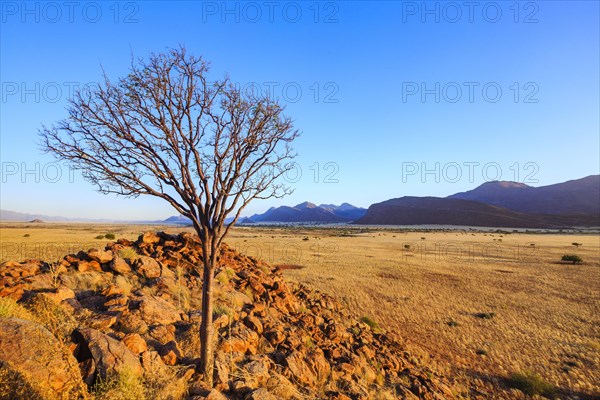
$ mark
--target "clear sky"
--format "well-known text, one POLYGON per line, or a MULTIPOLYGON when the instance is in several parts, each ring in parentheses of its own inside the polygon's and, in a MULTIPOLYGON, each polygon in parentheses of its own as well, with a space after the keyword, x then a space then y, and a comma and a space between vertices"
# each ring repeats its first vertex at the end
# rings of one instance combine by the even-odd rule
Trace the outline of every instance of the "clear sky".
POLYGON ((138 57, 181 45, 210 61, 215 77, 227 73, 242 86, 259 88, 277 95, 303 134, 296 142, 298 176, 287 177, 296 192, 284 200, 255 202, 247 209, 247 215, 278 205, 292 205, 307 200, 317 203, 349 202, 361 206, 405 195, 445 196, 472 188, 490 179, 514 180, 540 186, 600 173, 599 69, 599 1, 485 2, 433 2, 286 1, 226 2, 219 1, 43 2, 2 1, 0 53, 1 109, 1 209, 73 217, 128 219, 160 219, 176 214, 157 198, 121 199, 96 193, 93 187, 37 149, 37 129, 65 117, 65 103, 72 88, 99 80, 102 65, 113 79, 126 73, 132 53, 138 57))

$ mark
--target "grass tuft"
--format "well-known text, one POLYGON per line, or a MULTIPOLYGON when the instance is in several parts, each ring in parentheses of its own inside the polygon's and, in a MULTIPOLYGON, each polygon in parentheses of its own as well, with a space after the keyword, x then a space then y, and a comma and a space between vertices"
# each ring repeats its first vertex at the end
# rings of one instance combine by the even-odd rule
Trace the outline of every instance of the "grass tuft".
POLYGON ((521 390, 524 393, 532 396, 536 395, 553 396, 555 389, 553 385, 547 382, 537 374, 531 371, 524 371, 526 372, 514 373, 509 379, 509 383, 511 387, 521 390))
POLYGON ((142 400, 146 399, 143 382, 141 378, 127 369, 126 369, 117 375, 98 380, 92 389, 92 393, 95 399, 110 400, 142 400))
POLYGON ((368 316, 365 316, 361 317, 360 321, 366 324, 373 329, 379 329, 380 327, 378 323, 369 317, 368 316))
POLYGON ((122 258, 126 260, 133 261, 139 258, 140 256, 135 250, 135 249, 131 247, 128 247, 121 249, 118 251, 118 255, 122 258))
POLYGON ((36 321, 35 316, 22 306, 12 299, 7 297, 2 297, 0 300, 0 318, 17 318, 24 319, 32 321, 36 321))

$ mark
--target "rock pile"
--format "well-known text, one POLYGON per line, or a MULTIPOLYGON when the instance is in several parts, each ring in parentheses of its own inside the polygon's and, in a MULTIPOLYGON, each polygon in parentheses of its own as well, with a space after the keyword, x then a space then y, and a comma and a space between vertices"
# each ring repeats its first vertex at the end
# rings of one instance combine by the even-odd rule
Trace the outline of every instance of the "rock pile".
MULTIPOLYGON (((60 262, 48 264, 42 261, 6 262, 0 265, 0 297, 17 301, 33 316, 30 323, 23 318, 2 318, 0 330, 0 362, 20 373, 21 361, 29 358, 26 344, 14 345, 18 340, 27 341, 27 337, 14 333, 28 330, 34 323, 70 351, 64 358, 32 369, 47 368, 45 381, 37 383, 39 392, 51 399, 58 384, 81 389, 79 396, 85 399, 87 389, 116 376, 128 375, 154 385, 153 397, 160 398, 222 399, 334 399, 411 398, 434 399, 454 398, 440 377, 410 361, 410 356, 389 336, 353 319, 334 298, 300 285, 286 282, 278 269, 258 260, 240 254, 225 245, 221 250, 215 282, 215 339, 216 343, 215 388, 206 388, 198 372, 200 306, 202 277, 197 268, 203 260, 198 236, 186 233, 175 235, 160 232, 143 234, 136 242, 121 239, 108 244, 104 250, 93 249, 65 256, 60 262), (64 382, 68 363, 80 366, 69 376, 72 382, 64 382)), ((43 346, 58 346, 46 340, 43 346)))

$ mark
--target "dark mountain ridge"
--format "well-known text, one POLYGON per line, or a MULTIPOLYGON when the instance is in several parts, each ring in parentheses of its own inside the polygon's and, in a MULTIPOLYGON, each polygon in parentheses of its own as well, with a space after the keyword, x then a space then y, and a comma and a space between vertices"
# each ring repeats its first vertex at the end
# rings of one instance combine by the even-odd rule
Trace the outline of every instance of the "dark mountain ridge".
POLYGON ((524 213, 560 215, 587 214, 600 214, 600 175, 592 175, 583 178, 556 184, 538 187, 532 187, 521 183, 501 181, 487 182, 470 191, 458 193, 447 197, 450 198, 476 201, 493 205, 524 213))
POLYGON ((358 224, 393 225, 423 225, 427 224, 527 228, 562 228, 574 226, 600 226, 600 175, 593 175, 584 178, 546 186, 532 187, 521 183, 504 181, 487 182, 470 191, 455 194, 445 198, 429 197, 402 197, 370 205, 366 215, 354 222, 358 224))

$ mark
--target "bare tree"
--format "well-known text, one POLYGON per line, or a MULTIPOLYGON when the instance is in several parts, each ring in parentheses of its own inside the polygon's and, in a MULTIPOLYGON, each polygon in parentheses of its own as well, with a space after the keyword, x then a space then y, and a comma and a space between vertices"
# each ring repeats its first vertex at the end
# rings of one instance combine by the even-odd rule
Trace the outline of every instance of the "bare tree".
POLYGON ((244 93, 237 89, 227 77, 213 82, 208 80, 208 65, 203 59, 189 55, 183 47, 160 54, 153 54, 146 60, 132 61, 129 75, 112 83, 105 73, 103 82, 79 91, 69 100, 68 117, 49 128, 43 127, 40 131, 42 149, 60 160, 66 160, 102 193, 132 197, 148 195, 164 199, 180 214, 190 219, 202 243, 203 269, 201 341, 201 368, 205 381, 212 386, 214 365, 213 346, 213 280, 220 246, 242 211, 252 200, 285 196, 291 189, 277 181, 286 171, 286 161, 295 156, 290 144, 299 134, 277 101, 266 96, 244 93), (225 223, 227 216, 233 217, 233 222, 225 223))

